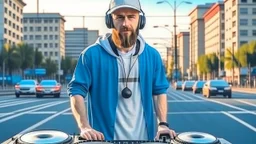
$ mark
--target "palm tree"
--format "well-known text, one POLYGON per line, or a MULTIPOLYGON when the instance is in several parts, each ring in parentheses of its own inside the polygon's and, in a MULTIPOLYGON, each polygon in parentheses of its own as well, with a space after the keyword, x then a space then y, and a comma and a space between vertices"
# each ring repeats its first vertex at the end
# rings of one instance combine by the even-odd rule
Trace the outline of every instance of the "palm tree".
POLYGON ((235 53, 230 50, 230 48, 228 48, 227 50, 226 48, 225 57, 225 68, 229 70, 233 69, 232 70, 232 82, 234 82, 234 68, 238 68, 239 72, 238 79, 240 79, 240 74, 241 64, 239 60, 240 55, 241 57, 240 52, 236 51, 238 52, 235 52, 235 53))
POLYGON ((1 51, 1 63, 5 62, 6 68, 7 69, 10 76, 12 75, 13 70, 18 70, 21 64, 20 57, 18 50, 15 45, 11 46, 7 44, 6 44, 1 51))
POLYGON ((34 61, 34 51, 32 46, 31 48, 28 44, 22 43, 21 43, 17 45, 17 48, 16 46, 18 53, 19 51, 21 65, 20 67, 22 71, 22 77, 24 77, 24 71, 25 69, 33 67, 34 61))
POLYGON ((41 66, 43 61, 43 57, 42 52, 38 51, 38 48, 36 48, 34 54, 34 62, 35 68, 37 68, 41 66))
POLYGON ((48 58, 44 60, 46 61, 42 64, 43 66, 46 70, 46 75, 50 77, 53 77, 53 74, 56 74, 58 69, 57 64, 58 63, 54 63, 56 62, 50 59, 52 58, 48 58))

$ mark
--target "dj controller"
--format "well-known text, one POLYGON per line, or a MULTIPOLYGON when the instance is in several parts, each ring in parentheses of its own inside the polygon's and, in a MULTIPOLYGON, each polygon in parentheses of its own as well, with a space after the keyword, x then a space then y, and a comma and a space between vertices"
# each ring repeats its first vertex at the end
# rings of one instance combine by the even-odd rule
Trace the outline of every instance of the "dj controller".
POLYGON ((169 135, 163 134, 165 135, 160 135, 160 136, 159 140, 150 141, 142 140, 122 140, 102 141, 86 140, 75 134, 74 135, 70 135, 64 132, 56 130, 35 130, 23 134, 19 134, 5 141, 3 144, 232 144, 224 139, 214 137, 214 136, 207 133, 197 132, 186 132, 177 134, 175 138, 174 139, 170 139, 169 135))

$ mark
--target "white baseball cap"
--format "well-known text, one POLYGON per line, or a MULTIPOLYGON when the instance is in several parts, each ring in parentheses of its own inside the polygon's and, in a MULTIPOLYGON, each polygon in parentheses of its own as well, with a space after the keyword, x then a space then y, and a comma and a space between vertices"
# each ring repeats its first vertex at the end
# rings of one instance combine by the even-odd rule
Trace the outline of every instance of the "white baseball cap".
POLYGON ((131 8, 136 10, 140 12, 141 12, 141 8, 140 1, 138 0, 111 0, 109 7, 108 15, 109 14, 110 14, 114 12, 116 10, 122 8, 131 8))

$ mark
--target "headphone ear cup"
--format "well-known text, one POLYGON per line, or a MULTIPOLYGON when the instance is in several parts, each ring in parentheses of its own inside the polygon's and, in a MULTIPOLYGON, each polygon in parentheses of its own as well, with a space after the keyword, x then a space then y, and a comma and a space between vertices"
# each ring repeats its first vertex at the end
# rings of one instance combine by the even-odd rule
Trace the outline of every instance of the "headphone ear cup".
POLYGON ((111 14, 106 14, 105 18, 105 22, 106 26, 110 29, 114 27, 111 14))
POLYGON ((139 28, 142 29, 145 27, 146 21, 146 17, 144 15, 140 15, 140 23, 139 28))

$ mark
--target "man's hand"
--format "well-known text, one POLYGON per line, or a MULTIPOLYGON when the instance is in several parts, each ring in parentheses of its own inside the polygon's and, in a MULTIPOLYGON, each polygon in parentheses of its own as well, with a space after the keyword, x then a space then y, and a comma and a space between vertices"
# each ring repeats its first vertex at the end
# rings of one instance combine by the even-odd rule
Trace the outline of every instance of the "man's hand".
POLYGON ((159 136, 162 134, 169 134, 171 139, 175 139, 174 138, 176 135, 175 131, 171 129, 170 130, 167 126, 161 125, 157 127, 159 128, 158 129, 157 134, 155 138, 157 140, 159 140, 159 136))
POLYGON ((85 128, 81 129, 81 131, 80 136, 85 139, 88 140, 104 140, 105 139, 103 134, 102 133, 95 130, 91 128, 85 128))

